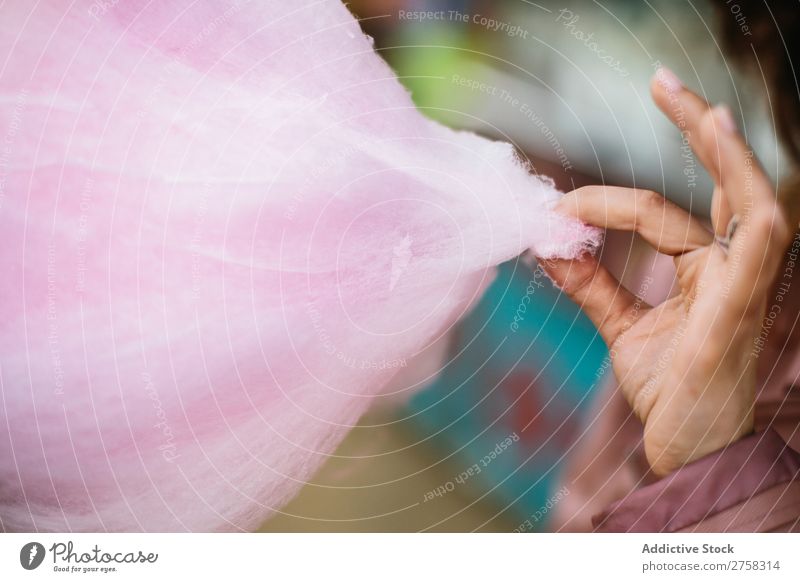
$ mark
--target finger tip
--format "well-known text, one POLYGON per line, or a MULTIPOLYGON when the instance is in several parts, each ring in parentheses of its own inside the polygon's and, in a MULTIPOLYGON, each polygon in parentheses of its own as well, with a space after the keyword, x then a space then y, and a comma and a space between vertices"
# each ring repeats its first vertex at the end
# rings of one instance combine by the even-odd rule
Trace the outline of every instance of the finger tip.
POLYGON ((677 75, 668 68, 664 66, 660 66, 657 70, 651 81, 651 90, 655 91, 664 92, 668 94, 677 93, 683 89, 684 85, 677 75))
POLYGON ((658 70, 650 79, 649 86, 652 94, 658 94, 664 91, 663 85, 660 82, 658 78, 658 70))
POLYGON ((574 218, 576 214, 575 208, 576 206, 576 200, 574 194, 568 191, 555 201, 551 207, 551 210, 564 217, 574 218))
POLYGON ((649 89, 651 98, 660 111, 668 114, 670 108, 670 102, 671 96, 661 84, 655 76, 651 80, 649 89))

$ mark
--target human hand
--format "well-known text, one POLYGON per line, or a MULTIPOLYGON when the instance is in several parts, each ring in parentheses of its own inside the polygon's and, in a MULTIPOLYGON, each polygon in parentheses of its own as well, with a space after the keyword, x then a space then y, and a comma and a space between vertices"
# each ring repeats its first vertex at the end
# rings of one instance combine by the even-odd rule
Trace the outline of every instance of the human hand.
POLYGON ((712 234, 699 220, 654 192, 616 187, 590 186, 565 194, 557 210, 602 228, 635 231, 660 252, 674 257, 680 293, 657 306, 648 305, 625 288, 593 257, 542 262, 544 270, 589 315, 609 347, 614 372, 625 397, 644 426, 644 449, 653 472, 661 476, 729 444, 752 431, 756 378, 754 341, 760 333, 769 294, 797 224, 797 214, 778 203, 773 186, 753 156, 725 106, 713 107, 685 87, 667 70, 661 68, 650 88, 656 104, 679 128, 699 160, 712 175, 715 185, 712 202, 712 234))

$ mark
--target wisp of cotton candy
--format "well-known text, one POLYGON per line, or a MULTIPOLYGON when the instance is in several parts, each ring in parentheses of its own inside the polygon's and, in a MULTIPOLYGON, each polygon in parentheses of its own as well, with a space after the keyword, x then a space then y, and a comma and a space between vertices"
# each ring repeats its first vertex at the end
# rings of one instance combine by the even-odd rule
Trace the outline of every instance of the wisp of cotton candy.
POLYGON ((509 145, 444 127, 422 116, 347 9, 337 0, 256 0, 198 2, 11 0, 0 5, 0 317, 0 527, 7 531, 196 531, 253 529, 298 491, 376 397, 422 385, 436 368, 419 363, 490 284, 495 266, 528 250, 545 257, 575 257, 599 243, 599 232, 550 211, 559 194, 550 182, 530 174, 509 145))

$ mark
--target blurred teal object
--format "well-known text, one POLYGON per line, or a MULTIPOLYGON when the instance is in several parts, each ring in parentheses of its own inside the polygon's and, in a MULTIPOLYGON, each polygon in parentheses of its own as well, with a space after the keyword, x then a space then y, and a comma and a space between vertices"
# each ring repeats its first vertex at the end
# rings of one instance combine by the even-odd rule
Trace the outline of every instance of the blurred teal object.
POLYGON ((521 523, 535 517, 534 529, 547 529, 547 501, 557 495, 556 486, 566 453, 584 426, 586 413, 605 370, 606 347, 591 323, 572 302, 556 290, 540 270, 535 271, 518 261, 502 265, 496 280, 471 314, 459 324, 449 362, 436 382, 411 400, 407 411, 420 433, 419 438, 427 439, 458 467, 463 467, 462 479, 454 481, 453 486, 475 487, 481 497, 487 496, 510 521, 521 523))
MULTIPOLYGON (((607 349, 592 324, 571 301, 554 288, 541 271, 533 270, 518 260, 501 266, 497 278, 471 314, 458 325, 450 360, 435 383, 409 401, 406 412, 418 432, 417 439, 430 441, 455 470, 452 480, 442 485, 442 494, 461 486, 491 501, 511 523, 533 522, 533 529, 547 530, 548 503, 558 499, 558 481, 568 450, 586 425, 586 414, 606 370, 607 349)), ((491 54, 496 37, 482 33, 477 26, 438 22, 406 23, 398 30, 397 49, 385 54, 411 92, 416 105, 429 117, 452 123, 454 111, 471 111, 480 94, 454 90, 452 74, 481 79, 473 70, 485 49, 491 54)), ((498 4, 465 2, 455 8, 468 12, 503 11, 498 4)), ((419 2, 413 8, 427 9, 432 3, 419 2)))

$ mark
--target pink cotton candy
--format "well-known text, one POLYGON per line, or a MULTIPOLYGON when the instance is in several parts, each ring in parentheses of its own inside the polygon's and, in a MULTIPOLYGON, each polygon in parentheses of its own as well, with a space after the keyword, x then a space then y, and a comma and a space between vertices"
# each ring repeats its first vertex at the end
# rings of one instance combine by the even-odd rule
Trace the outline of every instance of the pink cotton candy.
POLYGON ((599 243, 599 232, 558 216, 546 208, 559 196, 550 183, 533 176, 517 161, 511 146, 447 128, 425 119, 339 1, 74 2, 13 0, 0 5, 0 100, 0 309, 0 527, 5 530, 217 530, 254 528, 295 494, 374 399, 398 382, 398 375, 416 371, 418 386, 431 376, 415 365, 480 296, 492 279, 494 266, 532 248, 537 255, 573 257, 599 243))

